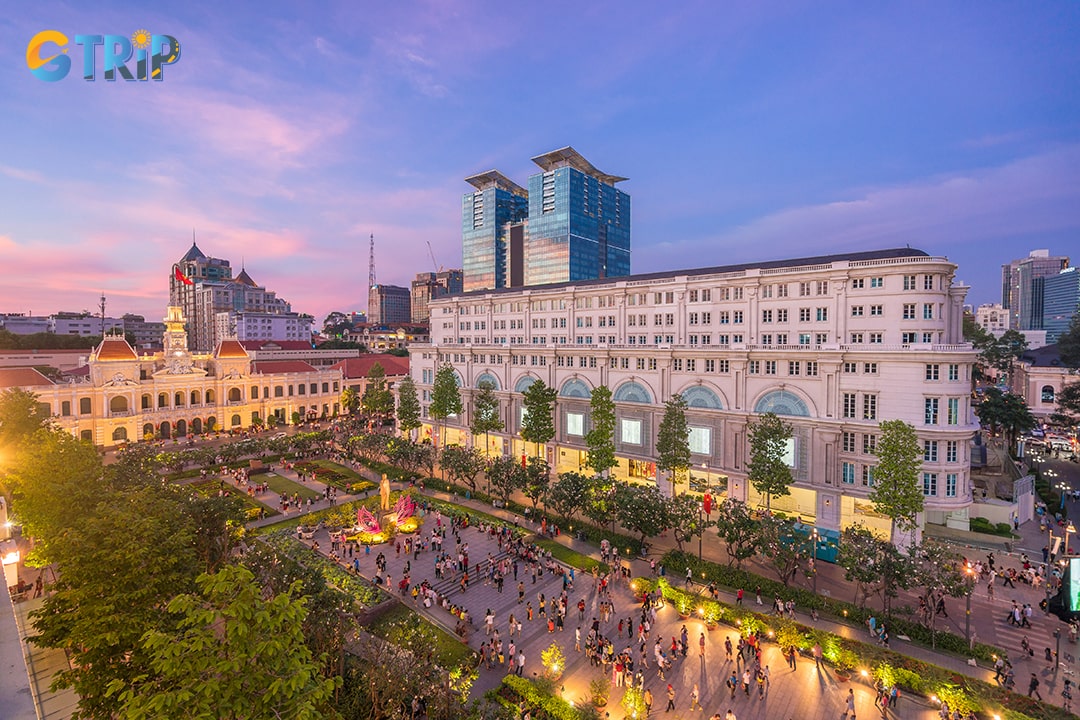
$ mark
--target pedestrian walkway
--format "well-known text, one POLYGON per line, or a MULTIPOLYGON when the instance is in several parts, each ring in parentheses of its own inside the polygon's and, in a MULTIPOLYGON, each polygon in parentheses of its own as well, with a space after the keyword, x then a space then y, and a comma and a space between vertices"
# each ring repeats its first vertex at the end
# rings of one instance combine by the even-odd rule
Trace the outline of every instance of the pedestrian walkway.
POLYGON ((25 656, 32 692, 38 705, 39 720, 65 720, 71 717, 77 708, 78 696, 74 690, 70 688, 52 692, 50 686, 56 673, 70 668, 67 654, 61 649, 41 647, 25 639, 35 633, 30 623, 29 614, 43 605, 44 597, 24 599, 14 604, 14 613, 19 636, 24 648, 25 656))

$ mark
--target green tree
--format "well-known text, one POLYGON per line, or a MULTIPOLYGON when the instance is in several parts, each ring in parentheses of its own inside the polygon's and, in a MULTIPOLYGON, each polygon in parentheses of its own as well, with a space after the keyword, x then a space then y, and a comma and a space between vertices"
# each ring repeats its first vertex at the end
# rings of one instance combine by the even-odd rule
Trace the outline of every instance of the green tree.
POLYGON ((617 497, 620 487, 625 483, 620 483, 611 478, 604 478, 600 476, 595 476, 589 479, 587 492, 585 493, 582 511, 585 516, 601 527, 611 524, 613 527, 616 520, 617 502, 617 497))
POLYGON ((989 387, 975 410, 983 426, 993 432, 1001 432, 1004 436, 1010 452, 1015 454, 1017 436, 1036 427, 1037 423, 1023 398, 1013 393, 1003 392, 995 387, 989 387))
POLYGON ((668 503, 663 495, 655 485, 620 484, 615 494, 615 515, 624 528, 640 536, 640 540, 644 542, 646 538, 658 536, 672 525, 668 503))
POLYGON ((198 593, 178 595, 168 603, 167 610, 176 620, 175 630, 149 630, 142 638, 141 649, 148 657, 149 671, 126 682, 119 680, 110 683, 109 692, 121 702, 119 717, 129 720, 176 717, 247 719, 252 718, 291 718, 298 720, 337 717, 330 702, 341 678, 322 678, 320 658, 313 657, 302 630, 307 614, 304 600, 298 597, 301 581, 294 582, 288 591, 266 600, 251 571, 243 566, 230 565, 212 575, 204 574, 197 579, 198 593))
POLYGON ((729 498, 720 505, 716 522, 717 532, 721 539, 725 541, 729 565, 733 564, 740 569, 743 562, 756 554, 761 535, 759 522, 755 520, 748 506, 743 502, 729 498))
POLYGON ((559 515, 572 520, 584 507, 589 489, 589 478, 580 472, 566 472, 559 474, 555 482, 550 486, 546 502, 559 515))
POLYGON ((1015 363, 1028 349, 1028 343, 1024 335, 1019 330, 1011 329, 1006 331, 999 337, 986 333, 975 338, 973 343, 976 349, 980 351, 979 362, 985 366, 1007 375, 1011 384, 1012 373, 1015 363))
POLYGON ((802 543, 794 529, 794 521, 766 514, 761 520, 758 548, 764 562, 772 568, 783 585, 787 586, 798 571, 802 557, 802 543))
POLYGON ((792 427, 774 413, 764 413, 757 421, 749 423, 748 434, 750 447, 748 462, 748 479, 755 489, 766 497, 766 508, 771 510, 771 498, 789 495, 792 478, 791 470, 785 460, 789 440, 792 436, 792 427))
POLYGON ((474 436, 483 435, 485 440, 483 455, 488 456, 490 447, 489 433, 500 430, 504 427, 500 414, 500 402, 493 385, 490 381, 484 380, 478 384, 478 388, 473 397, 473 410, 470 431, 474 436))
POLYGON ((392 414, 394 409, 394 401, 392 392, 388 389, 386 380, 385 370, 381 363, 375 362, 370 369, 366 379, 366 385, 361 401, 361 405, 365 413, 371 418, 375 419, 380 426, 383 420, 392 414))
POLYGON ((891 603, 898 595, 898 590, 910 588, 914 569, 910 555, 899 550, 893 543, 879 537, 863 525, 857 523, 842 530, 836 563, 845 570, 845 579, 855 584, 854 604, 866 606, 868 598, 877 595, 881 597, 883 611, 887 616, 891 611, 891 603))
POLYGON ((656 465, 658 469, 669 473, 672 486, 671 496, 677 495, 676 489, 679 480, 688 477, 691 459, 689 440, 690 432, 686 416, 687 403, 680 394, 674 394, 665 404, 665 410, 659 426, 656 446, 657 458, 656 465))
POLYGON ((526 466, 524 484, 522 488, 523 492, 530 500, 535 511, 539 502, 546 497, 550 484, 550 466, 543 457, 530 457, 526 466))
POLYGON ((925 625, 935 632, 939 600, 950 597, 957 598, 966 596, 973 589, 973 576, 967 572, 961 556, 943 544, 933 540, 926 540, 922 545, 910 547, 909 555, 914 566, 912 587, 919 588, 918 595, 923 599, 925 610, 921 618, 925 625))
POLYGON ((303 418, 301 414, 297 411, 292 411, 290 419, 291 423, 295 426, 301 424, 303 418))
POLYGON ((340 400, 341 406, 344 412, 350 414, 354 413, 360 407, 360 400, 357 391, 352 387, 346 387, 341 391, 340 400))
POLYGON ((440 465, 450 476, 451 481, 465 483, 474 494, 477 489, 477 478, 486 466, 486 459, 478 449, 463 447, 459 445, 448 445, 443 448, 440 459, 440 465))
POLYGON ((1072 382, 1064 386, 1056 396, 1055 401, 1057 405, 1057 410, 1051 417, 1051 423, 1068 426, 1080 424, 1080 382, 1072 382))
POLYGON ((606 475, 610 469, 617 466, 614 437, 616 426, 616 412, 611 391, 607 386, 601 385, 592 391, 590 399, 590 428, 584 437, 588 449, 586 466, 601 475, 606 475))
POLYGON ((404 435, 410 436, 413 431, 421 427, 421 409, 415 385, 411 377, 407 374, 397 386, 398 399, 397 414, 397 426, 404 435))
POLYGON ((704 534, 705 530, 713 524, 707 519, 702 510, 702 501, 695 497, 687 494, 683 494, 667 500, 668 507, 667 511, 674 538, 680 551, 682 551, 684 543, 692 541, 696 537, 704 534))
POLYGON ((332 311, 325 318, 323 324, 323 334, 329 337, 339 337, 345 333, 352 329, 353 325, 348 315, 339 311, 332 311))
POLYGON ((895 542, 897 529, 907 532, 915 529, 917 516, 924 508, 923 489, 919 479, 923 453, 913 426, 900 419, 883 421, 879 425, 881 433, 876 445, 877 465, 873 471, 873 488, 868 497, 877 510, 891 519, 890 540, 895 542))
POLYGON ((1076 312, 1072 317, 1069 327, 1066 332, 1060 335, 1057 342, 1060 359, 1063 365, 1069 368, 1075 369, 1080 368, 1080 312, 1076 312))
POLYGON ((448 418, 460 415, 464 409, 455 371, 450 363, 444 363, 436 370, 429 409, 429 416, 439 424, 439 435, 436 442, 442 443, 445 429, 445 422, 448 418))
POLYGON ((50 426, 51 420, 48 405, 41 402, 35 393, 18 388, 11 388, 0 393, 0 470, 11 461, 15 452, 27 442, 33 434, 39 430, 50 426))
POLYGON ((540 445, 547 443, 554 437, 555 433, 553 418, 553 410, 556 397, 556 390, 547 386, 542 380, 535 380, 523 393, 524 416, 520 433, 523 441, 534 443, 534 455, 540 455, 540 445))
POLYGON ((526 470, 511 457, 504 456, 495 459, 488 470, 488 479, 493 491, 502 501, 504 506, 509 503, 510 498, 515 491, 523 488, 526 481, 526 470))

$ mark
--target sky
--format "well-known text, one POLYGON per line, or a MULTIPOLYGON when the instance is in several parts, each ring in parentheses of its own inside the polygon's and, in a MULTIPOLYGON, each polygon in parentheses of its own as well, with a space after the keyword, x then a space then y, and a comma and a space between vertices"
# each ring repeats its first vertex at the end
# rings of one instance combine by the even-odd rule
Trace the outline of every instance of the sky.
POLYGON ((494 167, 523 185, 538 170, 529 158, 570 144, 602 171, 631 178, 619 186, 632 196, 632 271, 645 272, 909 245, 953 260, 974 304, 1000 301, 1000 265, 1039 247, 1080 259, 1080 3, 1074 1, 1006 2, 562 2, 184 2, 168 8, 133 2, 72 3, 13 0, 0 23, 0 312, 47 313, 95 308, 103 291, 110 317, 133 311, 154 320, 165 315, 170 269, 196 239, 206 255, 223 258, 319 321, 329 312, 365 309, 369 234, 375 234, 377 281, 407 286, 417 272, 461 266, 461 200, 468 176, 494 167), (101 47, 96 49, 94 82, 83 81, 79 34, 130 35, 139 30, 176 37, 182 53, 157 82, 105 81, 101 47), (73 68, 67 78, 45 83, 29 70, 26 47, 44 29, 65 33, 73 68))

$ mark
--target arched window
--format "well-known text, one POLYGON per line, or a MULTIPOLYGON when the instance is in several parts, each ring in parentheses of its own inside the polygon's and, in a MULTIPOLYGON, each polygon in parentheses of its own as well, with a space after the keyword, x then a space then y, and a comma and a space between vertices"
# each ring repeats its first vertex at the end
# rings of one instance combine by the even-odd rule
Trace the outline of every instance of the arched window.
POLYGON ((710 389, 704 386, 699 385, 697 386, 692 386, 682 391, 681 395, 689 407, 694 408, 717 409, 723 409, 722 403, 719 397, 710 389))
POLYGON ((239 388, 234 387, 229 389, 228 394, 228 398, 229 402, 238 402, 242 400, 242 394, 239 388))
POLYGON ((1041 402, 1051 404, 1055 402, 1055 388, 1050 385, 1044 385, 1041 390, 1041 402))
POLYGON ((143 439, 148 440, 153 439, 155 436, 154 426, 150 423, 143 424, 142 435, 143 439))
POLYGON ((217 430, 217 422, 216 417, 212 416, 207 419, 206 424, 206 428, 208 432, 217 430))
POLYGON ((255 400, 259 399, 259 388, 256 384, 250 387, 250 399, 255 400))
POLYGON ((161 423, 159 427, 159 437, 162 439, 169 439, 171 436, 171 427, 170 423, 166 421, 161 423))
POLYGON ((514 387, 514 391, 518 393, 524 393, 536 380, 536 378, 530 375, 526 375, 520 378, 519 378, 514 387))
POLYGON ((109 405, 111 413, 124 412, 128 411, 128 402, 126 397, 122 396, 116 396, 112 398, 111 397, 109 405))
POLYGON ((90 397, 85 397, 79 399, 80 414, 90 414, 92 411, 92 405, 90 397))
POLYGON ((71 401, 62 401, 61 406, 61 415, 66 417, 71 415, 71 401))
POLYGON ((216 397, 214 389, 208 389, 205 394, 205 401, 207 405, 211 405, 215 404, 215 399, 216 397))
POLYGON ((189 404, 193 406, 201 404, 200 399, 200 393, 196 390, 192 390, 190 394, 190 402, 189 404))
MULTIPOLYGON (((482 383, 488 383, 493 389, 497 391, 501 389, 499 381, 493 374, 485 372, 478 376, 475 387, 480 388, 482 383)), ((323 392, 326 392, 325 388, 323 392)))
POLYGON ((187 424, 185 420, 179 420, 176 424, 176 437, 183 437, 187 435, 187 424))
POLYGON ((184 404, 184 394, 181 392, 176 392, 174 396, 174 407, 182 407, 184 404))
POLYGON ((651 393, 645 387, 638 383, 633 381, 628 381, 619 386, 615 391, 613 395, 613 400, 617 402, 628 402, 648 404, 652 403, 651 393))
POLYGON ((587 399, 591 398, 591 390, 585 382, 576 378, 571 378, 564 383, 558 395, 563 397, 587 399))
POLYGON ((117 427, 112 434, 112 439, 114 442, 125 441, 128 439, 127 435, 127 431, 125 427, 117 427))
POLYGON ((158 396, 158 408, 164 408, 168 407, 168 397, 166 393, 160 393, 158 396))
POLYGON ((198 435, 202 434, 203 429, 202 422, 201 418, 194 418, 191 423, 191 433, 194 435, 198 435))
POLYGON ((810 413, 808 407, 804 401, 793 393, 785 390, 776 390, 766 394, 755 404, 754 413, 765 413, 770 412, 778 415, 810 417, 810 413))
POLYGON ((153 403, 152 396, 148 394, 141 395, 141 409, 145 410, 149 410, 153 408, 153 403))
POLYGON ((240 415, 234 414, 231 418, 230 423, 232 427, 237 427, 241 425, 241 420, 240 415))
POLYGON ((274 397, 284 397, 284 390, 283 386, 274 386, 274 397))

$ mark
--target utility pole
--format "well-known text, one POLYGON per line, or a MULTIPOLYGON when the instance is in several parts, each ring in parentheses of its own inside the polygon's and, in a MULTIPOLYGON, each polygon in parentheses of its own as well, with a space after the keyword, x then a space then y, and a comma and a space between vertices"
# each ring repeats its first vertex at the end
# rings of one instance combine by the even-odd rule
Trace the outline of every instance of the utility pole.
POLYGON ((106 338, 105 337, 105 316, 106 298, 103 291, 100 298, 100 313, 101 331, 102 339, 106 338))
POLYGON ((369 261, 368 286, 368 303, 367 307, 369 316, 368 320, 371 321, 371 290, 375 287, 376 283, 375 252, 375 246, 373 232, 370 236, 369 261))

